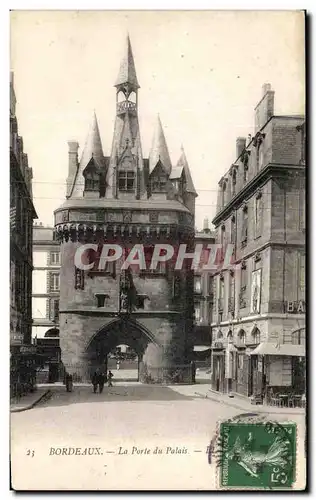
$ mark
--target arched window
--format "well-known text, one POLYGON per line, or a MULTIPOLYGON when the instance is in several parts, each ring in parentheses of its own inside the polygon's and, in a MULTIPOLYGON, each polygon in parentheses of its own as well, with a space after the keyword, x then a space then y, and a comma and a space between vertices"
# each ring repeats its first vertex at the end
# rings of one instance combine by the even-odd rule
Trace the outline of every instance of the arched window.
POLYGON ((260 342, 260 331, 259 329, 255 327, 252 332, 252 343, 255 344, 259 344, 260 342))
POLYGON ((120 102, 125 101, 125 96, 123 92, 121 90, 119 93, 118 91, 117 97, 117 101, 120 102))
POLYGON ((240 330, 238 333, 238 342, 239 344, 243 344, 244 345, 246 341, 245 331, 244 330, 240 330))
POLYGON ((228 343, 232 343, 233 341, 233 335, 231 330, 229 330, 227 334, 227 337, 228 343))
POLYGON ((217 340, 219 340, 223 338, 223 334, 220 330, 217 334, 217 340))
POLYGON ((132 91, 129 96, 128 99, 130 101, 133 103, 136 103, 136 93, 133 91, 132 91))

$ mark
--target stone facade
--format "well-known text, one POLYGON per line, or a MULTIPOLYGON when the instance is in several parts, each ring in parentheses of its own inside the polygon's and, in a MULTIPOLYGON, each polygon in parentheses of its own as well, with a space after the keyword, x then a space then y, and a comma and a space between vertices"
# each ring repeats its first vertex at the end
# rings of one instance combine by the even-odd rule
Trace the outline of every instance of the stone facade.
POLYGON ((13 73, 11 73, 10 90, 10 340, 11 362, 11 385, 28 382, 32 358, 22 352, 27 350, 31 344, 32 312, 31 296, 32 292, 32 233, 33 219, 37 218, 32 199, 32 170, 28 165, 28 158, 23 149, 23 139, 18 134, 18 124, 16 114, 16 100, 14 85, 13 73))
MULTIPOLYGON (((210 361, 211 345, 211 329, 213 305, 212 284, 212 277, 214 270, 203 270, 201 265, 198 269, 194 271, 194 343, 195 357, 196 361, 210 361)), ((208 259, 207 246, 215 244, 215 235, 209 228, 208 219, 205 219, 203 231, 196 231, 195 236, 195 244, 197 245, 202 244, 206 256, 208 259)))
POLYGON ((256 109, 256 135, 252 137, 237 139, 237 158, 219 184, 217 213, 213 221, 216 233, 216 241, 224 246, 229 243, 235 245, 231 268, 220 267, 213 279, 214 302, 212 332, 213 345, 213 366, 212 383, 216 390, 237 392, 249 396, 274 389, 290 390, 296 383, 301 386, 296 390, 302 390, 302 384, 295 379, 294 373, 298 362, 304 364, 305 324, 305 164, 304 117, 273 115, 273 92, 269 86, 264 88, 264 95, 256 109), (293 345, 297 346, 296 353, 293 352, 293 345), (256 356, 252 352, 262 352, 256 356))
POLYGON ((159 264, 155 270, 149 267, 154 244, 170 244, 176 250, 181 243, 187 244, 187 251, 192 251, 194 242, 194 210, 196 194, 184 150, 175 168, 171 163, 161 123, 159 117, 149 159, 143 158, 138 121, 138 86, 131 45, 128 37, 126 50, 116 85, 117 108, 112 149, 110 157, 104 156, 97 120, 95 115, 80 162, 77 157, 78 143, 69 141, 69 165, 66 202, 55 211, 55 231, 61 246, 60 292, 60 345, 65 368, 82 380, 88 380, 96 366, 106 370, 107 354, 119 344, 127 344, 136 350, 150 380, 170 381, 174 371, 189 364, 193 355, 193 272, 187 262, 179 272, 174 269, 174 260, 159 264), (145 256, 146 268, 121 269, 124 260, 135 245, 139 245, 145 256), (117 244, 123 250, 120 259, 99 267, 100 255, 105 244, 117 244), (90 270, 79 269, 75 262, 75 253, 83 244, 98 245, 84 254, 85 262, 93 264, 90 270), (157 376, 157 368, 162 368, 162 375, 157 376))

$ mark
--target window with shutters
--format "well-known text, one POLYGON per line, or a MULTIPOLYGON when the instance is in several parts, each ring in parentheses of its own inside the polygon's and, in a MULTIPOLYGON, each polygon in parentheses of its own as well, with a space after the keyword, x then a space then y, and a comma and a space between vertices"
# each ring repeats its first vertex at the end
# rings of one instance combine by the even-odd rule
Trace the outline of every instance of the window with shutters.
POLYGON ((60 252, 50 252, 49 259, 50 266, 51 265, 60 265, 60 252))
POLYGON ((201 321, 201 304, 200 302, 196 302, 194 306, 194 308, 195 322, 198 323, 201 321))
POLYGON ((49 291, 52 292, 59 292, 60 288, 60 278, 59 273, 55 273, 51 272, 50 274, 49 272, 49 291))
POLYGON ((50 302, 49 319, 54 322, 58 322, 59 320, 59 299, 51 299, 50 302))
POLYGON ((244 206, 242 210, 242 220, 241 243, 242 247, 247 245, 248 235, 248 207, 246 206, 244 206))
POLYGON ((221 275, 219 277, 219 288, 218 307, 218 311, 223 311, 224 307, 224 290, 225 286, 224 277, 225 276, 221 275))
POLYGON ((255 230, 255 238, 257 238, 261 236, 262 228, 262 194, 260 191, 255 198, 255 212, 254 216, 255 230))
POLYGON ((220 245, 221 243, 220 252, 220 262, 222 262, 224 260, 226 247, 226 229, 224 223, 221 227, 220 238, 220 245))
POLYGON ((233 246, 233 257, 237 256, 236 255, 236 218, 234 214, 231 219, 231 241, 230 241, 233 246))
POLYGON ((233 271, 231 271, 229 277, 229 292, 228 307, 228 311, 232 313, 234 313, 235 305, 235 276, 233 271))
POLYGON ((195 276, 194 279, 194 292, 198 294, 200 294, 202 290, 201 287, 201 276, 195 276))
POLYGON ((241 266, 241 273, 240 286, 239 303, 239 307, 241 308, 245 308, 246 306, 247 283, 247 277, 248 279, 247 272, 247 268, 245 262, 243 262, 241 266))

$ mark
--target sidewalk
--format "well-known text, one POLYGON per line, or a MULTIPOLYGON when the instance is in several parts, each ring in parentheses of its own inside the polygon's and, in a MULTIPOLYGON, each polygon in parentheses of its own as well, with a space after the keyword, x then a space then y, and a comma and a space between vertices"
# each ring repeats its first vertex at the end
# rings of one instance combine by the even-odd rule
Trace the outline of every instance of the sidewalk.
POLYGON ((170 389, 187 396, 191 397, 207 399, 239 409, 244 411, 248 411, 260 413, 265 413, 292 414, 305 414, 305 408, 283 408, 271 406, 266 404, 258 405, 251 404, 247 397, 241 396, 234 393, 234 397, 229 397, 227 394, 214 391, 209 384, 197 384, 193 385, 169 386, 170 389))
POLYGON ((51 393, 50 389, 46 387, 38 387, 36 391, 28 394, 19 398, 12 398, 10 402, 10 413, 25 411, 31 409, 39 403, 42 399, 50 397, 51 393))

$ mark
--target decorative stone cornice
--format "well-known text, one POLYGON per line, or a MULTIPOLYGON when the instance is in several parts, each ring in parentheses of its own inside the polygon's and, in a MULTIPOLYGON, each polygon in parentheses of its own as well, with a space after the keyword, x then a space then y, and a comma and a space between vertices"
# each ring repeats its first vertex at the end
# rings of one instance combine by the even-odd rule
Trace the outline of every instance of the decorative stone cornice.
POLYGON ((56 233, 56 237, 60 242, 64 242, 73 241, 71 242, 82 241, 91 242, 105 239, 114 238, 123 239, 135 237, 139 239, 159 239, 160 237, 164 239, 174 238, 186 240, 194 237, 194 229, 176 225, 148 225, 118 224, 76 224, 68 223, 66 224, 59 224, 55 226, 56 233))
POLYGON ((244 200, 250 198, 259 186, 262 186, 269 178, 286 178, 291 175, 291 171, 296 171, 301 172, 301 175, 305 175, 305 166, 295 164, 284 166, 284 164, 270 163, 260 170, 258 174, 249 181, 216 215, 212 221, 212 223, 216 226, 223 220, 225 220, 233 210, 238 209, 244 200))

